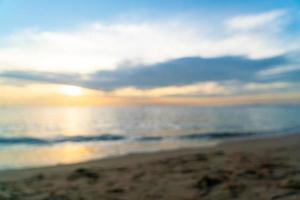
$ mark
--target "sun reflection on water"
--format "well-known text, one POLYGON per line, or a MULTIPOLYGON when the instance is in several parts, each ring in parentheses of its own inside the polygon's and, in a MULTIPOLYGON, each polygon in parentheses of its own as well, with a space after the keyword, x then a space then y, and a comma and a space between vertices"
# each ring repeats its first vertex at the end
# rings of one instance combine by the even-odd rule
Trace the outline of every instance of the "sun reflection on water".
MULTIPOLYGON (((62 144, 64 145, 41 147, 37 150, 39 151, 34 150, 34 147, 30 148, 25 147, 21 149, 22 153, 20 155, 20 147, 13 149, 9 149, 9 154, 5 149, 0 151, 0 160, 6 160, 7 165, 16 167, 17 168, 21 166, 23 167, 29 164, 29 166, 42 166, 62 164, 67 164, 76 163, 84 161, 91 159, 94 151, 92 147, 82 145, 66 144, 62 144)), ((101 151, 99 148, 97 152, 100 158, 101 156, 101 151)), ((3 165, 2 168, 6 168, 3 165)))
POLYGON ((89 120, 91 116, 91 112, 89 110, 83 109, 79 109, 69 108, 64 110, 59 117, 59 120, 62 125, 63 123, 62 130, 61 129, 62 133, 65 136, 69 136, 80 135, 84 134, 82 130, 82 129, 88 125, 89 120))

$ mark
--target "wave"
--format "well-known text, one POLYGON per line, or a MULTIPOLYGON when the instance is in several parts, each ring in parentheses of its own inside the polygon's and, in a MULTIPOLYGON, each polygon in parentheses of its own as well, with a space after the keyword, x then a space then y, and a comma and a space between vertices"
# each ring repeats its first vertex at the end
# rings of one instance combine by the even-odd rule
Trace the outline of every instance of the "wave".
POLYGON ((221 132, 201 133, 197 133, 184 135, 170 136, 147 136, 133 137, 121 135, 113 134, 107 134, 92 136, 75 136, 46 139, 30 137, 0 137, 0 145, 50 145, 62 143, 66 143, 70 142, 73 143, 96 142, 110 142, 126 140, 128 141, 145 142, 158 142, 164 140, 170 139, 177 140, 209 140, 224 139, 237 138, 258 136, 275 135, 281 133, 288 133, 293 131, 283 131, 285 132, 279 131, 273 131, 251 132, 221 132))
POLYGON ((146 141, 144 142, 151 141, 159 141, 164 139, 168 137, 158 136, 146 136, 142 137, 136 138, 137 141, 142 141, 140 142, 146 141))
MULTIPOLYGON (((0 145, 19 145, 23 144, 32 145, 48 145, 60 143, 65 143, 69 142, 76 143, 104 141, 116 141, 129 139, 131 138, 121 135, 114 135, 104 134, 106 135, 86 136, 79 136, 63 137, 51 139, 45 139, 29 137, 0 137, 0 145)), ((132 138, 132 140, 142 142, 163 140, 165 138, 161 136, 142 136, 144 137, 140 137, 132 138)))
POLYGON ((20 144, 37 145, 49 145, 53 144, 70 142, 77 143, 84 142, 103 141, 114 141, 121 140, 125 139, 125 136, 119 135, 100 135, 96 136, 75 136, 59 138, 51 139, 43 139, 28 137, 10 137, 12 138, 4 137, 0 138, 0 144, 5 144, 10 145, 8 144, 16 145, 20 144))
POLYGON ((13 138, 9 138, 5 137, 6 138, 0 138, 0 144, 23 144, 38 145, 49 144, 49 141, 41 139, 26 137, 13 138))
POLYGON ((225 132, 221 133, 215 133, 197 134, 192 134, 179 136, 180 139, 194 139, 192 140, 199 139, 223 139, 230 138, 243 137, 247 137, 259 135, 264 135, 264 133, 253 133, 249 132, 243 133, 238 133, 225 132))

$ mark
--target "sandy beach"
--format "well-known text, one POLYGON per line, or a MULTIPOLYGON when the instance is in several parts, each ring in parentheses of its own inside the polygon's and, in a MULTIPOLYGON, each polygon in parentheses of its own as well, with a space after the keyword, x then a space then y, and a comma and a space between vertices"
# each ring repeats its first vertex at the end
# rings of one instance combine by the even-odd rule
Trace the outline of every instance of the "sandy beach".
POLYGON ((240 141, 236 140, 223 143, 216 147, 179 150, 163 152, 132 155, 78 164, 70 165, 0 172, 0 200, 86 200, 105 199, 109 200, 126 199, 130 200, 141 199, 163 199, 174 200, 178 199, 187 200, 200 199, 207 200, 211 199, 224 200, 229 199, 256 200, 293 200, 300 199, 300 136, 295 134, 290 136, 259 139, 252 139, 240 141))

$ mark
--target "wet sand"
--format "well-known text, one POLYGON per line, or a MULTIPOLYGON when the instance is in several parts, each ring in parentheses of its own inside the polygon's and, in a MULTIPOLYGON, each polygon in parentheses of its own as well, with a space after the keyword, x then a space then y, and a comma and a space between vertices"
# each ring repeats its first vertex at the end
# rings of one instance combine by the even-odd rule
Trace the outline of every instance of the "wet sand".
POLYGON ((179 199, 186 200, 225 200, 229 199, 254 200, 300 200, 300 135, 282 137, 226 142, 216 147, 179 150, 126 156, 72 165, 0 172, 0 200, 28 200, 94 200, 99 199, 116 200, 120 199, 137 200, 147 199, 152 200, 160 199, 175 200, 179 199))

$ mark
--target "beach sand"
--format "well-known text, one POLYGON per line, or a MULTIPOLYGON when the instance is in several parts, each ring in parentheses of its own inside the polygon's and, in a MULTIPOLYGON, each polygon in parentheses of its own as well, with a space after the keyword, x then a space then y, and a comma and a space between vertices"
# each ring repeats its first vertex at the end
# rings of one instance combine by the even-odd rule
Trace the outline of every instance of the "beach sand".
POLYGON ((179 150, 126 156, 72 165, 0 172, 0 200, 8 199, 15 200, 96 200, 100 199, 109 200, 140 200, 147 199, 151 200, 162 199, 175 200, 179 199, 186 200, 200 199, 205 200, 225 200, 229 199, 254 200, 300 200, 300 136, 293 135, 283 137, 228 141, 216 147, 179 150))

